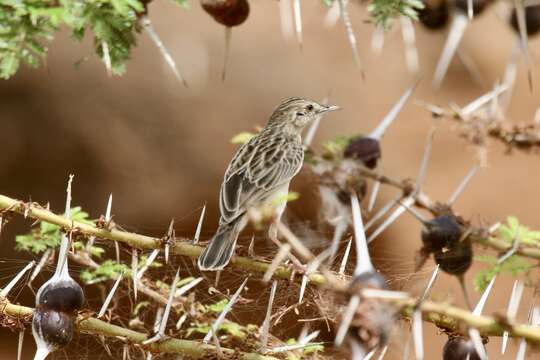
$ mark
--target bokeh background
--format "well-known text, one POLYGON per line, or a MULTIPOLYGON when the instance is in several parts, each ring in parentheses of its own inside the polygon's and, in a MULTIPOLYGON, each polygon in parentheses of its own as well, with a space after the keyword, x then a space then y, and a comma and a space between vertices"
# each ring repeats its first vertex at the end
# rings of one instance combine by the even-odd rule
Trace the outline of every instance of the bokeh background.
MULTIPOLYGON (((203 203, 207 205, 207 216, 202 234, 205 241, 212 235, 218 220, 217 197, 222 175, 236 147, 229 140, 236 134, 263 124, 281 99, 294 95, 321 99, 330 94, 330 100, 344 109, 325 118, 314 141, 319 142, 340 135, 371 131, 416 77, 406 70, 402 37, 398 26, 387 34, 382 54, 373 54, 370 49, 373 27, 363 6, 354 3, 349 6, 366 72, 364 81, 354 63, 342 23, 328 29, 322 25, 326 10, 320 1, 302 1, 304 40, 302 52, 294 39, 286 39, 281 35, 277 0, 251 0, 251 12, 247 22, 233 31, 227 80, 220 79, 225 32, 193 0, 188 11, 168 1, 154 1, 148 14, 191 87, 185 88, 176 80, 146 33, 141 34, 124 76, 108 78, 103 63, 93 54, 91 40, 76 44, 65 30, 51 43, 46 65, 36 71, 24 68, 12 79, 0 82, 0 193, 21 199, 51 204, 52 209, 62 212, 68 173, 76 174, 73 186, 74 203, 83 206, 95 219, 103 213, 109 193, 114 193, 113 210, 116 222, 128 230, 162 236, 171 218, 176 218, 176 235, 192 236, 203 203), (88 60, 75 69, 75 63, 88 56, 88 60)), ((476 61, 484 82, 478 85, 471 79, 460 62, 454 60, 440 91, 431 90, 431 79, 446 33, 432 32, 416 25, 422 82, 412 97, 445 106, 452 102, 462 106, 490 89, 503 74, 515 36, 501 15, 493 7, 470 25, 460 48, 476 61)), ((499 221, 512 214, 531 227, 540 230, 540 162, 537 154, 515 153, 509 157, 504 146, 492 141, 488 147, 488 166, 480 171, 457 204, 456 211, 477 223, 499 221)), ((421 274, 412 274, 414 253, 419 246, 420 225, 406 214, 378 239, 372 249, 376 265, 393 279, 395 286, 418 292, 434 265, 430 260, 421 274)), ((432 117, 426 110, 410 101, 383 140, 383 160, 379 169, 397 177, 415 177, 432 117)), ((435 199, 446 200, 475 162, 476 152, 458 134, 452 121, 443 120, 436 135, 425 190, 435 199)), ((508 118, 515 122, 531 122, 540 103, 540 72, 536 62, 540 51, 539 39, 531 39, 530 48, 533 60, 535 92, 528 91, 525 67, 521 63, 508 118)), ((20 267, 26 254, 14 252, 14 235, 28 230, 28 223, 16 219, 0 236, 3 283, 20 267)), ((314 184, 304 172, 291 187, 302 194, 289 208, 289 219, 308 220, 315 212, 303 210, 316 201, 314 184)), ((505 310, 513 279, 505 277, 499 281, 485 311, 505 310)), ((434 292, 440 296, 450 296, 457 304, 464 305, 457 280, 443 274, 434 292)), ((436 335, 436 328, 426 325, 426 359, 438 359, 446 337, 436 335)), ((1 330, 0 359, 15 359, 17 335, 1 330)), ((402 359, 405 339, 395 341, 387 358, 402 359)), ((25 342, 25 359, 31 359, 34 344, 28 332, 25 342)), ((475 303, 479 296, 472 288, 472 275, 482 266, 475 266, 466 277, 475 303)), ((488 347, 493 359, 498 359, 499 340, 492 340, 488 347)), ((526 292, 519 320, 525 321, 530 292, 526 292)), ((383 189, 378 205, 393 197, 393 192, 383 189)), ((31 297, 21 296, 17 301, 32 306, 31 297)), ((513 359, 517 347, 513 343, 506 356, 513 359)), ((61 351, 55 358, 67 358, 61 351)))

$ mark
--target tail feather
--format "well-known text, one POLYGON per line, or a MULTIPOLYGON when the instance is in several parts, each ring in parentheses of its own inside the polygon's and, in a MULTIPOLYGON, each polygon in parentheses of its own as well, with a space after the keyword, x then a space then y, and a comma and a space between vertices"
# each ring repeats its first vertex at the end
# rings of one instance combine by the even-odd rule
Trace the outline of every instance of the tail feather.
POLYGON ((229 262, 233 254, 239 233, 237 223, 233 224, 220 226, 213 238, 198 259, 198 265, 200 270, 207 271, 213 271, 222 270, 229 262))

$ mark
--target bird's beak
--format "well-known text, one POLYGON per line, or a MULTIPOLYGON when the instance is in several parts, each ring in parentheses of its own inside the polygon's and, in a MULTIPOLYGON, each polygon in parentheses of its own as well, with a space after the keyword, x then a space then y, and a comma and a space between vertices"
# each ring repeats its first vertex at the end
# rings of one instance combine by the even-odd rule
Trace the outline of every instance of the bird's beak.
POLYGON ((330 112, 331 111, 335 111, 341 109, 339 106, 324 106, 320 111, 320 113, 330 112))

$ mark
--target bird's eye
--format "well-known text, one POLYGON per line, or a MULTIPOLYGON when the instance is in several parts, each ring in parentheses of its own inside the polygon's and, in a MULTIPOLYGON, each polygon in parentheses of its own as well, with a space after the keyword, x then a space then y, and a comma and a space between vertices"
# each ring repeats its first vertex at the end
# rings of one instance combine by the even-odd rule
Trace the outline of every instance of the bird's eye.
POLYGON ((309 111, 312 111, 314 109, 313 105, 309 105, 305 108, 309 111))

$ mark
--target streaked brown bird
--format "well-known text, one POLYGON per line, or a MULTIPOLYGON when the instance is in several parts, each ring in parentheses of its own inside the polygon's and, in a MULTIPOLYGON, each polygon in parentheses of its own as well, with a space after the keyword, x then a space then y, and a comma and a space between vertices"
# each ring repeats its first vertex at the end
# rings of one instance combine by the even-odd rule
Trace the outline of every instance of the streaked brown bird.
MULTIPOLYGON (((238 149, 227 169, 220 189, 219 206, 221 215, 217 232, 198 260, 198 265, 201 270, 215 271, 223 269, 229 262, 232 256, 238 236, 247 223, 246 213, 250 208, 272 202, 276 199, 286 199, 290 181, 301 169, 304 157, 304 151, 301 138, 301 133, 305 126, 317 119, 327 112, 337 110, 338 106, 327 106, 308 99, 293 97, 284 101, 275 109, 263 130, 238 149)), ((276 210, 276 222, 279 220, 286 206, 286 201, 282 201, 276 210)))

